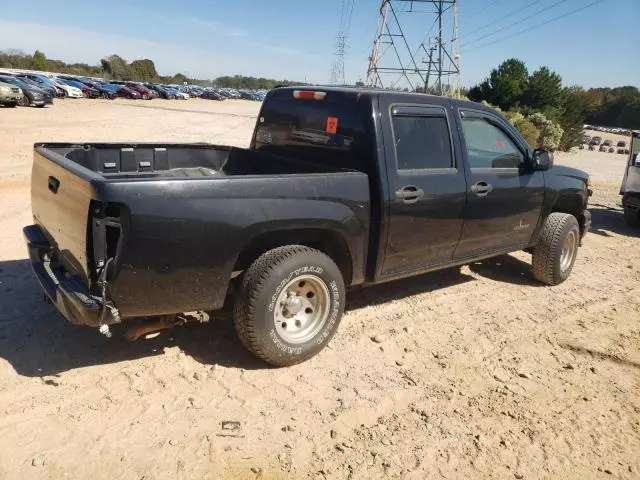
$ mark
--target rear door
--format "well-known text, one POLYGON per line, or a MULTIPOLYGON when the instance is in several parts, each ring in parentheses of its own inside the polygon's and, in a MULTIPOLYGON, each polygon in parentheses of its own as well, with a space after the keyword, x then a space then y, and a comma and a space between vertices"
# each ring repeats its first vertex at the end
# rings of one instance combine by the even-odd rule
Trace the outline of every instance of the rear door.
POLYGON ((463 166, 452 138, 452 111, 444 106, 436 104, 431 105, 395 103, 388 97, 382 96, 379 101, 383 119, 390 118, 390 122, 383 122, 383 132, 389 195, 386 203, 388 210, 388 231, 385 256, 379 275, 383 277, 393 277, 428 269, 433 266, 451 261, 456 246, 461 235, 466 197, 466 183, 463 166))
POLYGON ((478 256, 497 251, 522 248, 528 245, 539 220, 544 197, 544 172, 531 170, 529 163, 529 148, 506 121, 497 115, 483 111, 461 110, 457 119, 461 124, 463 153, 466 159, 468 182, 467 201, 463 233, 453 258, 458 259, 478 256))

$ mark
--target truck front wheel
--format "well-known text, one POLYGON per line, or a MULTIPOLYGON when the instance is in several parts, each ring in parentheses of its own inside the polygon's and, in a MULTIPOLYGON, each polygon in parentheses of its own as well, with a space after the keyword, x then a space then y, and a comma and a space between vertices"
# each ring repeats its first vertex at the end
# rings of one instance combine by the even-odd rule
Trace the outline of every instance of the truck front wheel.
POLYGON ((624 218, 628 226, 633 227, 640 227, 640 209, 635 209, 625 204, 624 209, 624 218))
POLYGON ((236 330, 241 341, 248 350, 268 363, 277 366, 287 366, 303 362, 323 349, 336 332, 344 310, 345 290, 344 281, 339 269, 332 259, 318 250, 298 245, 290 245, 271 250, 263 254, 245 271, 235 304, 234 319, 236 330))
POLYGON ((533 273, 536 279, 549 285, 556 285, 561 283, 569 277, 574 264, 580 240, 580 232, 578 223, 575 217, 569 214, 554 212, 548 216, 541 232, 538 244, 534 248, 532 259, 533 273))

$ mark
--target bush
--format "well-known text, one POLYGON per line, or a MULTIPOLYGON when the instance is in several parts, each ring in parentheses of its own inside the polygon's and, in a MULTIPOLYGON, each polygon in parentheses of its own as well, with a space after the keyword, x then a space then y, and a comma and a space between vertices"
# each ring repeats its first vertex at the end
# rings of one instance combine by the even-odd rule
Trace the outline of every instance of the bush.
POLYGON ((540 133, 537 143, 534 147, 539 148, 544 148, 552 151, 557 149, 560 144, 560 141, 564 133, 562 128, 556 123, 548 119, 541 113, 533 113, 526 118, 536 127, 540 133))
POLYGON ((515 127, 522 135, 532 148, 537 148, 538 142, 540 136, 540 132, 532 122, 522 117, 514 122, 515 127))

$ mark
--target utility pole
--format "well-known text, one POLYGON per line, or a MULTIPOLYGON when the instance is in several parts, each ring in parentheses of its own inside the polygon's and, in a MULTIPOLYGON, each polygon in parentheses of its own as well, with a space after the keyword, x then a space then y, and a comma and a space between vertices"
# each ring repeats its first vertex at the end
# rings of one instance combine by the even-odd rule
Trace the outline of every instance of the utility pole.
POLYGON ((369 61, 365 83, 370 87, 396 89, 404 87, 414 91, 424 88, 425 93, 434 87, 438 95, 458 95, 459 87, 459 54, 457 46, 457 0, 381 0, 379 21, 369 61), (421 19, 427 18, 422 31, 408 31, 407 26, 416 23, 407 21, 406 17, 411 15, 421 19), (451 43, 447 42, 447 26, 450 22, 453 16, 453 31, 451 43), (425 38, 420 42, 413 41, 416 32, 425 38), (430 35, 437 24, 437 31, 434 37, 430 35), (426 53, 427 58, 418 58, 426 53), (435 84, 431 85, 432 77, 435 84))

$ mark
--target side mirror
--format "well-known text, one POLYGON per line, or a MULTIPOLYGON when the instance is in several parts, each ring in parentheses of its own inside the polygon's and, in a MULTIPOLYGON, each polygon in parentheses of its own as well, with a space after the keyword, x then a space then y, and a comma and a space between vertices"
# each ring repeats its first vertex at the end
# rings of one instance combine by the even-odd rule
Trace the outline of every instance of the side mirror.
POLYGON ((541 171, 550 169, 553 165, 553 152, 546 150, 541 149, 537 149, 533 151, 532 161, 534 170, 541 171))

